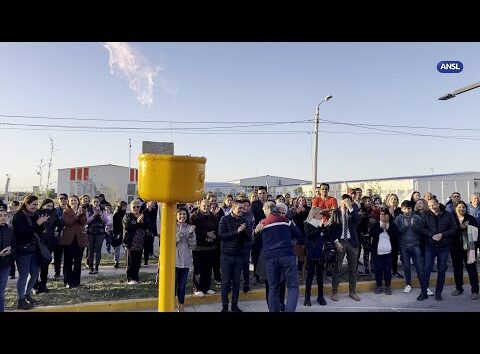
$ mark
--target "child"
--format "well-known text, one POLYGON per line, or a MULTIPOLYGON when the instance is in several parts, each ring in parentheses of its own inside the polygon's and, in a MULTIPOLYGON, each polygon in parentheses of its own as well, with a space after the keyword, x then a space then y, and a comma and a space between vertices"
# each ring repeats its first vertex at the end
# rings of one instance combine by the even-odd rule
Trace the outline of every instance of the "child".
POLYGON ((13 231, 6 223, 7 219, 7 211, 2 205, 0 208, 0 312, 4 312, 5 292, 6 287, 12 261, 13 261, 13 255, 15 252, 15 241, 13 231))

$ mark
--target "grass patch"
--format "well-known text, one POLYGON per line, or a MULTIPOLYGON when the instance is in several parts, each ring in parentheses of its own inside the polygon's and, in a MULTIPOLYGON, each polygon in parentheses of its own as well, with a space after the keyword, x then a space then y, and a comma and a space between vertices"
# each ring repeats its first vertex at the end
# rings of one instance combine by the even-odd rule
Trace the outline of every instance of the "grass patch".
MULTIPOLYGON (((101 274, 94 276, 82 276, 80 287, 76 288, 68 289, 64 287, 63 279, 59 281, 49 280, 47 284, 50 291, 47 293, 37 294, 32 296, 37 303, 37 306, 54 306, 71 305, 88 302, 109 301, 149 298, 154 298, 158 296, 158 285, 155 283, 156 273, 144 273, 140 272, 140 283, 135 285, 127 285, 126 273, 122 272, 121 274, 111 274, 105 275, 101 274)), ((18 301, 16 287, 15 283, 10 283, 6 289, 5 300, 5 305, 7 310, 15 310, 18 301)), ((250 273, 250 289, 265 289, 265 283, 255 283, 252 271, 250 273)), ((186 295, 193 294, 192 272, 190 270, 186 288, 186 295)), ((341 282, 348 282, 348 270, 344 268, 340 278, 341 282)), ((299 281, 300 285, 305 285, 306 271, 304 276, 299 272, 299 281)), ((357 281, 368 280, 373 280, 373 276, 358 276, 357 281)), ((212 277, 212 288, 219 292, 221 287, 215 287, 212 277)), ((313 286, 316 286, 316 280, 313 280, 313 286)))

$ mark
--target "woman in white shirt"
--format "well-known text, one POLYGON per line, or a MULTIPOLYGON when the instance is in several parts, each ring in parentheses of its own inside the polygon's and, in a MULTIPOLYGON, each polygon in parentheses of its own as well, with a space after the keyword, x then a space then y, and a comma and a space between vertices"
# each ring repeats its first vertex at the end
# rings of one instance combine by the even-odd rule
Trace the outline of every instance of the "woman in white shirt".
POLYGON ((382 207, 380 210, 380 221, 374 223, 370 231, 370 236, 372 236, 372 254, 375 266, 376 289, 374 291, 375 294, 380 294, 384 289, 386 295, 391 295, 392 261, 392 245, 398 241, 398 229, 391 217, 389 209, 382 207), (382 286, 383 280, 385 280, 385 290, 382 286))

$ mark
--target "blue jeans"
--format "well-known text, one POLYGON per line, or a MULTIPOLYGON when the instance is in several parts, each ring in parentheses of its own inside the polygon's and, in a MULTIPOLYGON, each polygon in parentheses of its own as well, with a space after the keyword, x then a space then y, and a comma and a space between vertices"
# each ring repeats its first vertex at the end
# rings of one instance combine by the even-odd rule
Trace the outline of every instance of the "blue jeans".
POLYGON ((221 286, 222 307, 228 306, 229 299, 228 298, 228 294, 230 290, 231 283, 233 283, 232 290, 232 305, 237 305, 239 296, 240 284, 240 279, 243 262, 243 256, 221 255, 220 261, 222 281, 221 286))
POLYGON ((10 271, 10 266, 4 268, 0 268, 0 312, 4 312, 5 298, 5 291, 10 271))
POLYGON ((414 260, 413 261, 417 276, 419 280, 420 286, 422 283, 423 269, 422 265, 421 254, 419 246, 414 246, 409 248, 407 247, 401 247, 400 250, 402 258, 402 263, 404 268, 406 285, 411 285, 411 268, 410 259, 414 260))
POLYGON ((31 292, 38 278, 39 272, 39 266, 37 256, 35 252, 30 254, 16 254, 16 261, 17 269, 19 274, 18 278, 17 287, 18 301, 23 300, 27 295, 31 295, 31 292))
POLYGON ((288 295, 285 308, 285 312, 295 312, 299 295, 299 289, 298 274, 295 256, 285 256, 283 257, 275 258, 266 260, 266 273, 269 287, 268 304, 270 312, 280 312, 279 286, 282 273, 283 274, 288 291, 288 295))
POLYGON ((426 246, 425 249, 425 268, 423 274, 423 278, 422 293, 426 294, 429 283, 431 271, 433 267, 435 258, 437 258, 437 281, 435 294, 441 294, 445 281, 445 274, 447 266, 447 261, 449 253, 449 247, 437 248, 426 246))
POLYGON ((175 276, 176 274, 175 283, 175 292, 178 298, 179 305, 180 304, 184 304, 185 295, 186 291, 186 287, 189 269, 190 268, 180 268, 176 267, 175 270, 175 276))

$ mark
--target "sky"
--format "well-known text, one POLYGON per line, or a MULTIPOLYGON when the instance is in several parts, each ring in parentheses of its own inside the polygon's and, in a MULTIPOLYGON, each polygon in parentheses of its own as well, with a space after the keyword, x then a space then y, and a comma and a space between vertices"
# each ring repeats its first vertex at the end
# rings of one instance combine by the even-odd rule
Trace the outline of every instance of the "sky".
MULTIPOLYGON (((39 183, 38 166, 42 160, 47 165, 50 157, 50 136, 55 144, 50 187, 56 188, 57 169, 102 164, 129 165, 129 137, 132 141, 131 159, 133 168, 138 166, 137 157, 143 140, 174 142, 176 155, 206 156, 206 180, 210 182, 228 181, 267 174, 308 180, 312 178, 312 135, 315 110, 320 101, 318 182, 377 178, 480 170, 475 154, 480 123, 477 118, 480 89, 473 90, 446 101, 438 101, 440 96, 480 80, 480 46, 476 43, 313 42, 283 43, 208 42, 110 43, 85 42, 81 43, 0 43, 0 140, 3 146, 3 162, 0 169, 0 191, 4 187, 7 173, 11 176, 10 191, 22 190, 29 191, 39 183), (443 60, 461 60, 465 69, 460 73, 438 73, 436 64, 443 60), (378 126, 380 125, 423 126, 427 129, 378 126), (327 95, 334 96, 330 101, 321 102, 327 95), (38 117, 69 118, 73 119, 47 119, 38 117), (452 128, 468 130, 435 129, 431 128, 452 128)), ((45 185, 48 169, 45 165, 42 177, 45 185)))

